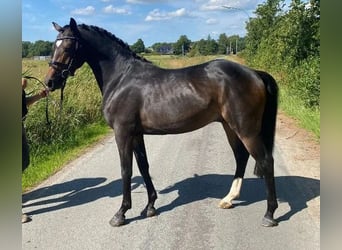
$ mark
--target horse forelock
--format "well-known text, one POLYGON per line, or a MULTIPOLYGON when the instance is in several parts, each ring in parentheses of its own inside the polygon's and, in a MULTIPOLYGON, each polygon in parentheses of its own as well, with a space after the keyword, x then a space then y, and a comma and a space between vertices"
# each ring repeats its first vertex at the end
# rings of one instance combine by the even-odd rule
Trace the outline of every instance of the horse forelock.
POLYGON ((108 31, 104 29, 97 26, 82 24, 81 24, 77 26, 80 30, 84 30, 86 31, 95 33, 102 37, 107 39, 116 44, 119 48, 123 50, 129 54, 133 57, 142 61, 147 62, 151 62, 146 59, 138 55, 133 51, 130 48, 128 44, 121 39, 115 36, 115 35, 108 31))

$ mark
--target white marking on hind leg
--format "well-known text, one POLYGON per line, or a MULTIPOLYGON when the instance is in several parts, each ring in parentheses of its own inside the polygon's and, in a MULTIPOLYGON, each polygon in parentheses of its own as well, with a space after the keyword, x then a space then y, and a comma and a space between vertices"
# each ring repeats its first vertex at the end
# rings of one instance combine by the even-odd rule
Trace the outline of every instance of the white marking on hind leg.
POLYGON ((240 196, 240 192, 242 184, 242 178, 237 178, 233 180, 229 193, 220 201, 219 206, 221 208, 230 208, 233 206, 232 201, 240 196))

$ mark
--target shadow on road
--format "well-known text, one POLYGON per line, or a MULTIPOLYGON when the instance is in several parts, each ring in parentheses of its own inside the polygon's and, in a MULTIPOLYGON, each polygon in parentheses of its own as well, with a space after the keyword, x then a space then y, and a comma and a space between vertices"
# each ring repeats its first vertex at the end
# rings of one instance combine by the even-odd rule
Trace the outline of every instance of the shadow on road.
MULTIPOLYGON (((22 207, 45 206, 26 213, 30 215, 34 215, 48 212, 80 205, 92 202, 104 197, 114 197, 122 195, 122 183, 121 179, 113 181, 105 185, 98 186, 102 183, 106 181, 106 178, 82 178, 50 186, 41 188, 24 194, 22 198, 24 206, 22 207), (24 204, 29 201, 31 203, 24 204), (59 197, 52 197, 57 195, 59 197)), ((132 177, 132 190, 143 184, 143 179, 140 177, 132 177)))
MULTIPOLYGON (((38 189, 23 195, 23 207, 29 207, 40 206, 40 208, 28 212, 29 215, 34 215, 76 206, 92 202, 103 197, 114 197, 122 195, 122 183, 121 179, 115 180, 105 185, 99 185, 107 180, 105 178, 83 178, 38 189)), ((170 203, 157 209, 158 215, 167 212, 177 207, 208 198, 215 198, 220 199, 224 197, 229 190, 233 177, 232 175, 228 175, 209 174, 207 175, 194 175, 160 191, 160 195, 176 191, 178 192, 178 197, 170 203)), ((320 195, 320 180, 296 176, 282 176, 275 177, 277 193, 279 202, 287 202, 291 210, 277 218, 277 222, 289 220, 294 215, 307 207, 307 202, 320 195)), ((265 188, 264 180, 259 178, 246 178, 243 182, 240 198, 234 205, 236 206, 246 206, 257 202, 264 201, 266 209, 265 188)), ((143 184, 143 179, 137 176, 132 178, 132 190, 143 184)), ((143 218, 143 216, 139 216, 129 220, 128 223, 133 220, 138 220, 143 218)))
MULTIPOLYGON (((196 175, 194 177, 185 179, 159 192, 160 194, 164 194, 177 191, 179 196, 169 204, 157 209, 159 214, 169 211, 177 207, 208 198, 215 198, 220 199, 224 197, 229 190, 233 177, 232 175, 224 175, 211 174, 202 176, 196 175)), ((306 208, 307 208, 307 202, 319 196, 320 196, 320 180, 296 176, 281 176, 275 178, 278 202, 287 202, 291 210, 277 218, 277 222, 288 220, 295 214, 306 208)), ((234 207, 241 206, 246 206, 260 201, 264 201, 266 206, 265 184, 263 179, 257 178, 246 178, 243 182, 242 188, 239 200, 234 203, 234 207)))

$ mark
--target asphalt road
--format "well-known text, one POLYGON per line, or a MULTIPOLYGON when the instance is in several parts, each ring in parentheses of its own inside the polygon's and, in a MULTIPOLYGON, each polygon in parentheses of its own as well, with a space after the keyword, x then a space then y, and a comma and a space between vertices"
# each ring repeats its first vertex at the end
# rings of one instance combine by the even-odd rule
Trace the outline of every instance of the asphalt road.
POLYGON ((144 136, 150 165, 150 172, 158 194, 156 205, 158 216, 150 218, 140 216, 141 211, 147 203, 146 190, 135 164, 132 182, 132 209, 126 213, 127 224, 121 227, 115 228, 109 225, 109 221, 120 206, 122 197, 121 179, 118 154, 114 137, 109 137, 32 191, 23 195, 23 211, 33 216, 32 221, 22 225, 22 249, 64 250, 71 249, 178 249, 273 249, 320 249, 320 229, 319 216, 315 216, 309 211, 308 203, 319 200, 320 179, 291 175, 287 165, 290 161, 284 157, 277 142, 274 150, 276 183, 279 206, 274 215, 279 224, 276 228, 266 228, 261 226, 261 220, 266 210, 265 189, 264 181, 253 176, 254 160, 250 159, 248 164, 240 198, 232 209, 221 209, 217 206, 220 200, 229 190, 235 168, 234 159, 221 125, 215 123, 194 132, 180 135, 152 136, 144 136))

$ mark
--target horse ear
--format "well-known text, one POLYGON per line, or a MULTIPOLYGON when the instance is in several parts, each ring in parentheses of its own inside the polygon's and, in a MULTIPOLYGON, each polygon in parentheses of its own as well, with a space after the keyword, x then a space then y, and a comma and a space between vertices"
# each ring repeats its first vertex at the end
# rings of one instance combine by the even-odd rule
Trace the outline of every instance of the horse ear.
POLYGON ((64 30, 61 26, 54 22, 52 22, 53 25, 55 29, 59 32, 63 32, 64 30))
POLYGON ((70 18, 70 25, 69 23, 71 30, 76 31, 78 30, 76 21, 72 18, 70 18))

